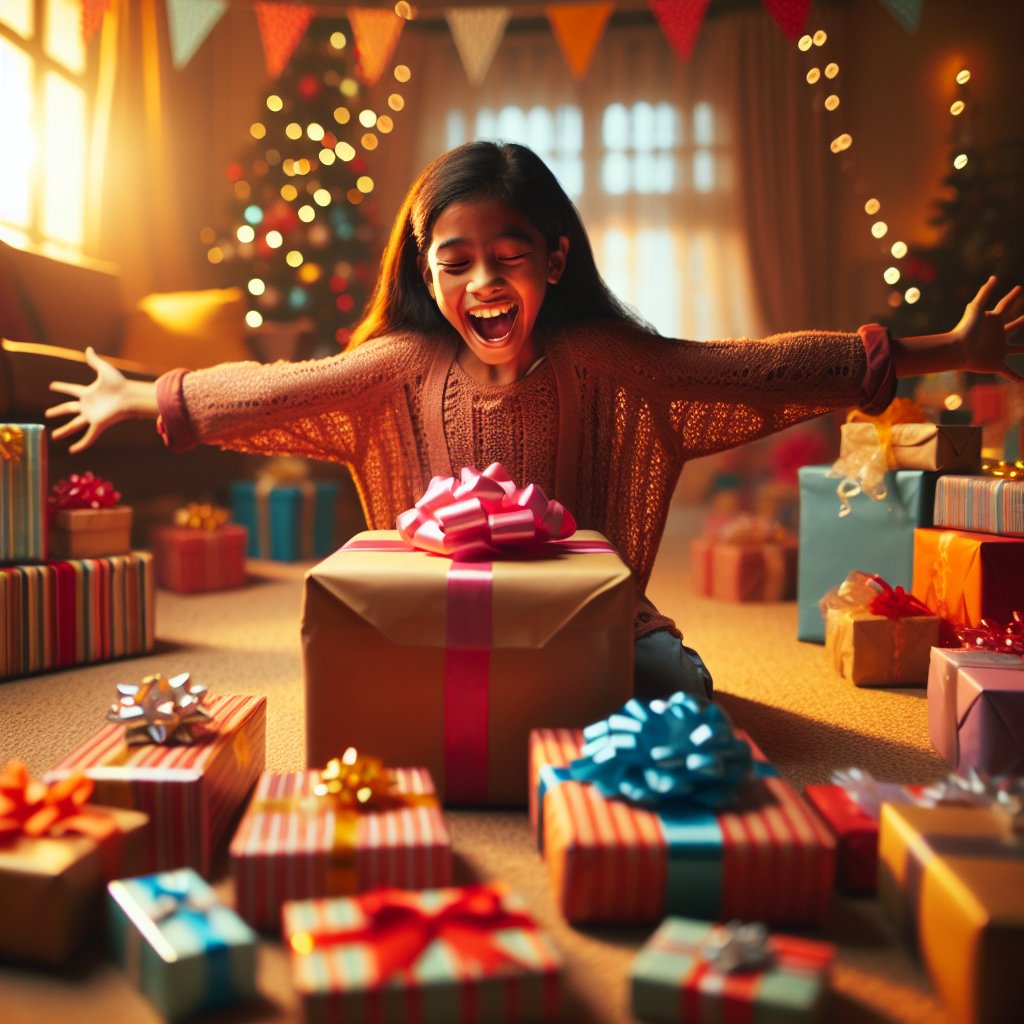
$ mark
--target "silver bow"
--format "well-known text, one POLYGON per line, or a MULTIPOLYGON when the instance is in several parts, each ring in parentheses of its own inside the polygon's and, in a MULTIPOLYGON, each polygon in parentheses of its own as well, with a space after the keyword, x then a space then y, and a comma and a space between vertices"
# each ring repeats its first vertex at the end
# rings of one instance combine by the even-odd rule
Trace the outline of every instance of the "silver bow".
POLYGON ((870 772, 860 768, 854 767, 849 769, 832 771, 831 782, 842 787, 853 801, 864 813, 877 820, 880 816, 882 802, 899 804, 920 803, 901 784, 878 781, 870 772))
POLYGON ((922 799, 932 806, 944 806, 955 805, 988 808, 1003 815, 1010 830, 1016 833, 1024 833, 1024 777, 1007 775, 993 776, 978 771, 972 767, 963 774, 951 773, 937 783, 927 787, 922 793, 922 799))
POLYGON ((700 946, 700 955, 719 972, 727 973, 763 970, 773 965, 775 961, 774 954, 769 946, 769 933, 766 926, 761 922, 749 923, 734 920, 715 927, 700 946))
POLYGON ((190 744, 196 739, 193 727, 209 722, 212 716, 200 705, 206 694, 206 687, 189 683, 189 673, 182 673, 169 679, 159 674, 147 675, 140 684, 118 684, 119 699, 107 712, 107 720, 126 725, 126 742, 130 744, 155 743, 160 744, 171 743, 190 744))

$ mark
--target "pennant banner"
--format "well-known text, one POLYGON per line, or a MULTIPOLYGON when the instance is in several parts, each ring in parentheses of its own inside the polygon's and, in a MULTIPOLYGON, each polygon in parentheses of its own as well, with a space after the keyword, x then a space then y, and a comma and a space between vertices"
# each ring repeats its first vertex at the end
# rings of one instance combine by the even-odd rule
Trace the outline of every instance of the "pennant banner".
POLYGON ((675 53, 685 60, 690 56, 710 0, 648 0, 649 7, 675 53))
POLYGON ((360 75, 368 86, 376 85, 394 52, 406 21, 392 10, 358 7, 348 8, 348 16, 357 52, 360 75))
POLYGON ((903 26, 908 32, 916 32, 920 23, 924 0, 879 0, 897 22, 903 26))
POLYGON ((480 85, 485 78, 510 17, 510 7, 481 7, 449 8, 445 9, 445 16, 468 79, 474 85, 480 85))
POLYGON ((613 9, 613 3, 609 2, 574 4, 553 4, 545 8, 555 38, 575 80, 581 80, 585 77, 595 50, 600 40, 613 9))
POLYGON ((283 71, 313 16, 313 7, 305 5, 281 3, 257 2, 255 8, 268 73, 275 78, 283 71))
POLYGON ((229 0, 167 0, 168 26, 173 66, 179 69, 186 66, 212 29, 227 9, 229 0))
POLYGON ((81 0, 81 18, 83 39, 87 45, 99 29, 110 4, 110 0, 81 0))
POLYGON ((810 10, 811 0, 763 0, 763 4, 788 39, 795 42, 803 32, 810 10))

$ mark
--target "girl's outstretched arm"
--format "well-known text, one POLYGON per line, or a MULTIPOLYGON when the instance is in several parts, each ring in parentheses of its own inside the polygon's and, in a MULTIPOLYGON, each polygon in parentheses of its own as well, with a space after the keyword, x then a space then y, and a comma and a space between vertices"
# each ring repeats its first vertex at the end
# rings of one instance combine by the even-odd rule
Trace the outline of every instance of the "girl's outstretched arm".
POLYGON ((954 370, 1001 375, 1017 382, 1024 382, 1024 344, 1012 345, 1009 340, 1010 334, 1024 326, 1024 292, 1019 284, 1013 288, 989 309, 997 283, 996 277, 990 277, 967 306, 958 324, 947 333, 892 340, 892 354, 896 375, 902 377, 954 370))
POLYGON ((45 413, 47 418, 69 416, 73 418, 52 430, 52 438, 59 439, 85 430, 83 436, 68 447, 72 454, 86 449, 109 427, 122 420, 130 418, 157 418, 158 412, 155 382, 129 380, 114 366, 97 355, 91 346, 85 350, 85 361, 96 374, 95 380, 86 385, 61 381, 50 382, 50 390, 72 396, 71 400, 49 407, 45 413))

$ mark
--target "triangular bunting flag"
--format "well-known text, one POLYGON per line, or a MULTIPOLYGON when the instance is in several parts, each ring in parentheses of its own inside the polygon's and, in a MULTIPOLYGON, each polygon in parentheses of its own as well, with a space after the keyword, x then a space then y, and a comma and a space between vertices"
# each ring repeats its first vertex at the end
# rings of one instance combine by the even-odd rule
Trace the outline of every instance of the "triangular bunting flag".
POLYGON ((510 9, 506 7, 478 7, 445 8, 445 16, 468 79, 475 87, 483 83, 510 17, 510 9))
POLYGON ((811 0, 763 0, 764 5, 788 39, 795 41, 800 37, 809 14, 811 0))
POLYGON ((214 26, 220 19, 228 7, 228 0, 167 0, 168 26, 173 66, 180 69, 186 66, 214 26))
POLYGON ((392 10, 356 7, 348 8, 348 16, 358 57, 360 77, 370 86, 377 83, 393 54, 406 21, 392 10))
POLYGON ((577 4, 549 4, 545 10, 556 40, 574 78, 579 81, 585 77, 592 57, 613 9, 611 1, 577 4))
POLYGON ((313 17, 313 7, 305 5, 265 2, 256 2, 254 6, 265 57, 265 65, 268 73, 275 79, 284 69, 313 17))
POLYGON ((82 32, 84 41, 87 45, 99 29, 110 4, 110 0, 81 0, 82 32))
POLYGON ((917 31, 920 23, 924 0, 879 0, 893 17, 899 23, 909 32, 913 33, 917 31))
POLYGON ((648 5, 673 49, 678 56, 685 59, 690 56, 710 0, 648 0, 648 5))

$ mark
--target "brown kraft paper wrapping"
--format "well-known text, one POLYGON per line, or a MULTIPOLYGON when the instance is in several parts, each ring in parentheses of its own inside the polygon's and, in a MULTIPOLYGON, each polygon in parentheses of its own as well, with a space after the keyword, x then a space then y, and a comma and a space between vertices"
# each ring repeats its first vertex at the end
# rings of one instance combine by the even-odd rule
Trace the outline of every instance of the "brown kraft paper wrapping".
POLYGON ((927 682, 932 647, 939 643, 940 620, 933 616, 909 616, 894 618, 862 612, 852 614, 840 609, 828 609, 826 621, 826 650, 840 676, 859 686, 924 686, 927 682))
MULTIPOLYGON (((889 437, 890 447, 889 468, 933 471, 974 473, 980 469, 982 432, 979 426, 921 423, 893 423, 889 437)), ((842 424, 840 458, 847 456, 856 448, 879 444, 879 434, 873 422, 855 422, 842 424)))

